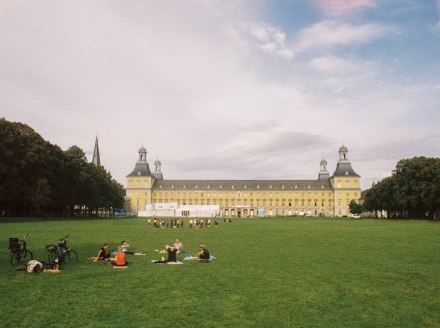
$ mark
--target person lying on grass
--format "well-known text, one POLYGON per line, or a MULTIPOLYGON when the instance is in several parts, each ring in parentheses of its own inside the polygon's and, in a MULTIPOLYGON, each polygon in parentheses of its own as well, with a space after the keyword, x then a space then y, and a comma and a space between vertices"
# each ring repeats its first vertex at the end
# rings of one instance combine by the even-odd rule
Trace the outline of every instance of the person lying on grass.
POLYGON ((44 272, 47 273, 60 273, 60 267, 58 258, 56 258, 53 264, 51 269, 43 269, 43 264, 40 262, 36 260, 32 260, 28 262, 26 269, 27 272, 34 273, 44 272))
POLYGON ((177 262, 177 248, 173 246, 166 245, 165 248, 168 254, 168 256, 167 260, 164 260, 163 258, 160 260, 156 260, 152 262, 154 263, 165 263, 176 264, 177 262))
POLYGON ((113 265, 119 267, 123 267, 127 266, 128 262, 126 260, 126 253, 124 253, 122 247, 118 247, 118 250, 115 257, 110 259, 111 260, 113 265))
POLYGON ((123 252, 128 255, 145 255, 141 252, 132 252, 127 250, 128 246, 129 248, 130 246, 124 239, 121 243, 122 252, 123 252))
POLYGON ((109 244, 105 243, 102 248, 100 248, 96 257, 90 257, 87 259, 95 261, 102 260, 102 261, 107 260, 107 261, 110 260, 110 254, 107 254, 108 245, 109 244))
POLYGON ((53 264, 51 269, 47 269, 45 272, 57 273, 60 272, 60 262, 58 257, 57 256, 54 260, 53 264))

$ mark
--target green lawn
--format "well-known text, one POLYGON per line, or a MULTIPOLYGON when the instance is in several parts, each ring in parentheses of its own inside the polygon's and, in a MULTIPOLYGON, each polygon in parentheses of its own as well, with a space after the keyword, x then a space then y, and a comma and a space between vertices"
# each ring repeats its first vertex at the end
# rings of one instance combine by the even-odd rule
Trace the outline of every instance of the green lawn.
POLYGON ((11 327, 195 327, 440 327, 440 223, 419 221, 307 219, 242 219, 227 223, 220 221, 218 229, 189 230, 187 222, 184 229, 149 229, 145 219, 119 219, 114 220, 46 221, 24 221, 0 223, 1 289, 0 326, 11 327), (72 234, 68 240, 71 247, 78 251, 80 259, 77 263, 65 265, 61 274, 17 272, 9 265, 8 238, 21 236, 30 232, 28 247, 37 259, 45 260, 44 245, 52 243, 65 234, 72 234), (186 262, 182 265, 156 265, 149 260, 161 257, 155 250, 173 242, 176 237, 181 238, 186 249, 192 253, 196 252, 200 243, 204 243, 217 260, 210 263, 186 262), (86 261, 85 257, 94 255, 105 241, 114 249, 124 238, 129 242, 132 250, 142 250, 147 256, 127 256, 130 263, 127 270, 116 270, 102 263, 86 261))

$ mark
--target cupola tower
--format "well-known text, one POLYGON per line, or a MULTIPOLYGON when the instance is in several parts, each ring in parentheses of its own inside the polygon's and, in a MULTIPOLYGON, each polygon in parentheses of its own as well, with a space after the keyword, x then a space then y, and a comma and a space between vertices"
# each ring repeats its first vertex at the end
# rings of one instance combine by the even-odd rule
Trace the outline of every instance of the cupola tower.
POLYGON ((327 161, 323 158, 320 163, 320 171, 318 176, 318 180, 328 180, 330 177, 329 172, 327 170, 327 161))
POLYGON ((163 175, 161 171, 161 163, 159 159, 158 159, 154 162, 154 166, 155 168, 153 174, 154 178, 158 179, 159 180, 163 179, 163 175))
POLYGON ((151 203, 152 189, 155 179, 151 173, 147 159, 147 152, 146 148, 142 146, 138 151, 138 159, 133 170, 127 177, 126 196, 131 202, 131 207, 134 215, 139 211, 144 210, 146 205, 151 203))
POLYGON ((335 216, 349 216, 349 203, 353 200, 357 201, 361 198, 360 177, 353 169, 347 155, 348 151, 347 147, 343 146, 339 148, 339 159, 334 174, 331 176, 330 181, 334 191, 335 216))

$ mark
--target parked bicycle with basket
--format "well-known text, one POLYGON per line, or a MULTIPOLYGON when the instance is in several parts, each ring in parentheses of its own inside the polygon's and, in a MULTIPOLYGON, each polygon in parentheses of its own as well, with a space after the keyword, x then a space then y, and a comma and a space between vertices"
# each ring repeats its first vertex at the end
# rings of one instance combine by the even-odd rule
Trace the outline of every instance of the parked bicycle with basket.
POLYGON ((53 263, 56 258, 58 258, 61 264, 62 263, 67 263, 71 261, 77 261, 78 257, 77 252, 69 247, 68 245, 67 247, 67 241, 66 239, 71 235, 67 235, 61 238, 60 238, 57 244, 53 244, 45 246, 48 253, 48 263, 53 263))
POLYGON ((15 238, 9 238, 9 242, 10 258, 11 265, 18 264, 24 264, 33 259, 33 253, 29 250, 27 249, 27 245, 26 240, 29 235, 27 234, 23 236, 23 239, 15 238))

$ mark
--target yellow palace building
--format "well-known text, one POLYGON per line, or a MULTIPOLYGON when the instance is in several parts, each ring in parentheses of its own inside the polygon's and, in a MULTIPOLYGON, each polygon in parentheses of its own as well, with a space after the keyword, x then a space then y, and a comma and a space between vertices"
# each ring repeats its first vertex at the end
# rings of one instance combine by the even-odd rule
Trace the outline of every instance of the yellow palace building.
POLYGON ((320 163, 320 171, 317 179, 311 180, 165 180, 161 171, 161 164, 159 160, 154 161, 154 171, 151 173, 147 158, 147 150, 142 146, 138 152, 139 156, 134 169, 127 177, 126 195, 131 203, 132 213, 147 216, 161 216, 160 213, 167 213, 166 216, 206 216, 206 210, 210 208, 212 216, 235 217, 281 216, 301 215, 306 216, 347 216, 349 212, 349 204, 351 200, 357 201, 361 198, 360 177, 353 169, 347 157, 348 149, 343 145, 339 150, 339 160, 335 170, 331 177, 327 169, 327 162, 324 158, 320 163))

